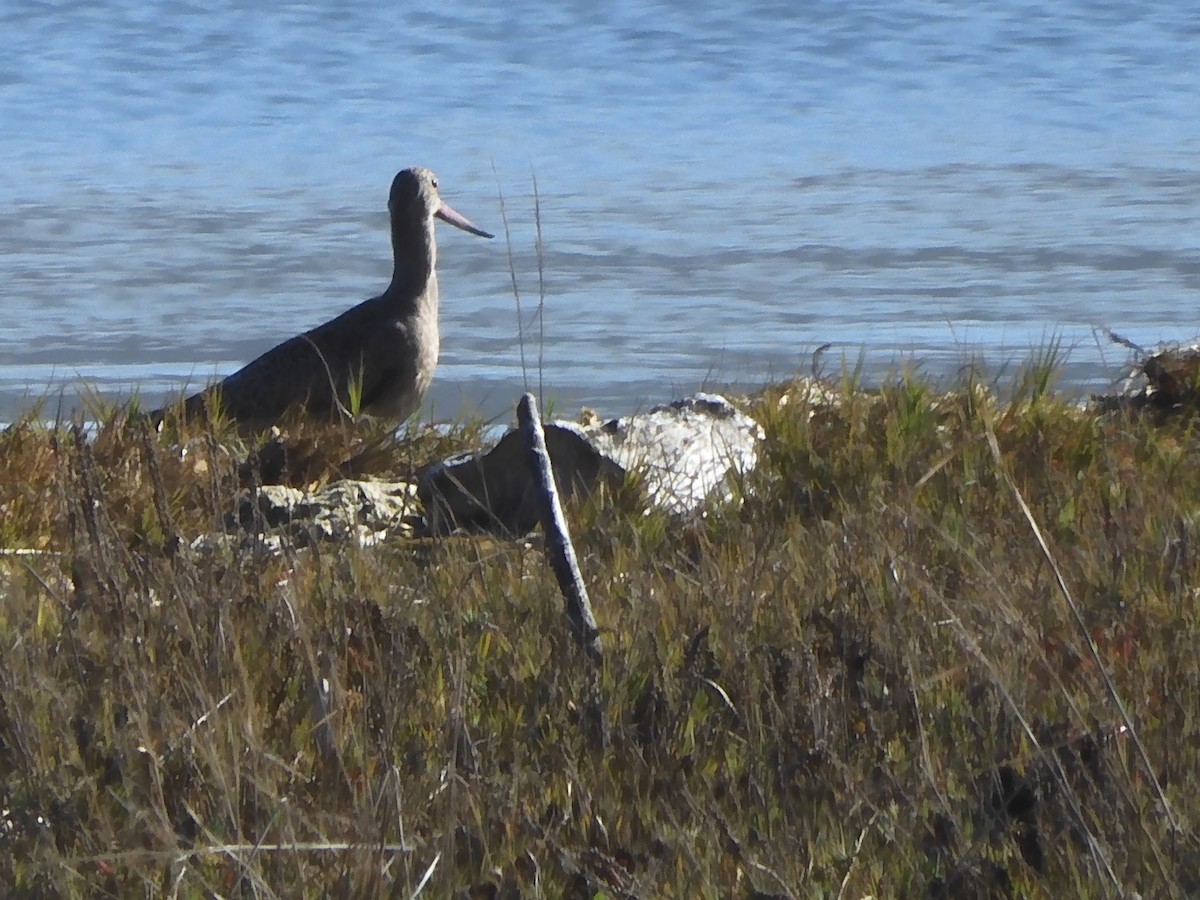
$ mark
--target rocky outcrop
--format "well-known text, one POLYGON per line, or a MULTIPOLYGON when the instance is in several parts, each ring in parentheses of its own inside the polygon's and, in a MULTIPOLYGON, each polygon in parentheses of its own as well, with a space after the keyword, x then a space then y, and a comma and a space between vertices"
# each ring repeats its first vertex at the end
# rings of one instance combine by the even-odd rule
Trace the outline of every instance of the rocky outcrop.
MULTIPOLYGON (((286 541, 299 547, 329 541, 369 546, 387 540, 423 534, 445 535, 460 529, 521 537, 539 524, 537 486, 531 474, 524 437, 516 430, 506 433, 490 448, 460 454, 425 467, 416 483, 345 479, 311 491, 283 485, 266 485, 244 492, 226 522, 226 535, 201 537, 193 546, 197 549, 230 542, 253 542, 273 553, 286 541)), ((632 474, 649 504, 679 516, 700 514, 709 503, 728 501, 733 495, 733 479, 754 469, 763 432, 759 424, 718 395, 700 394, 637 414, 583 425, 561 421, 545 423, 545 439, 560 494, 566 499, 590 493, 601 486, 620 488, 632 474)))
POLYGON ((1131 349, 1135 356, 1128 375, 1113 393, 1093 396, 1092 405, 1097 411, 1106 412, 1121 410, 1135 412, 1145 411, 1158 414, 1177 414, 1200 411, 1200 341, 1183 344, 1163 344, 1148 352, 1117 335, 1110 335, 1114 341, 1131 349))
MULTIPOLYGON (((719 395, 699 394, 642 413, 584 426, 558 421, 545 424, 546 440, 559 492, 568 498, 605 484, 615 488, 634 472, 640 481, 647 503, 679 516, 699 513, 707 503, 728 500, 732 495, 732 478, 755 468, 762 428, 719 395)), ((456 456, 426 468, 419 478, 418 490, 432 534, 444 534, 460 527, 523 535, 537 523, 535 488, 525 460, 524 438, 512 430, 489 450, 456 456)))
POLYGON ((411 537, 420 524, 415 485, 405 482, 343 480, 311 492, 284 485, 266 485, 241 494, 236 512, 227 518, 225 535, 203 535, 193 543, 193 549, 210 549, 222 543, 260 542, 268 552, 278 552, 285 540, 295 546, 305 546, 328 541, 370 546, 389 539, 411 537))

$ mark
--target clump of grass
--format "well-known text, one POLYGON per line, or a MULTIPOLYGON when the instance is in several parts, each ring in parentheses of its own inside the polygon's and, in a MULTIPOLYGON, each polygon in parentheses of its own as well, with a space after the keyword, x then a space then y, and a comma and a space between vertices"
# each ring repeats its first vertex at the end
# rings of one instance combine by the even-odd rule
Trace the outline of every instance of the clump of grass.
MULTIPOLYGON (((1200 677, 1197 654, 1197 437, 1189 422, 1087 414, 1051 391, 1052 371, 1008 395, 971 373, 949 390, 909 371, 871 392, 860 385, 772 385, 749 404, 766 431, 759 468, 740 482, 741 501, 685 523, 636 508, 630 492, 574 507, 572 529, 605 642, 604 666, 592 674, 563 625, 557 590, 536 544, 459 537, 368 549, 317 547, 273 558, 228 548, 197 556, 183 548, 192 536, 215 528, 241 488, 238 466, 252 450, 230 432, 185 425, 162 436, 114 414, 93 436, 22 421, 0 434, 0 535, 8 551, 0 563, 0 881, 27 895, 482 896, 1053 896, 1188 895, 1200 886, 1196 836, 1200 677), (1079 614, 1070 610, 1020 501, 1041 531, 1079 614), (605 743, 588 724, 589 705, 597 696, 610 727, 605 743)), ((314 482, 352 472, 402 478, 424 462, 479 439, 479 427, 403 436, 294 425, 288 447, 326 448, 290 473, 314 482)))

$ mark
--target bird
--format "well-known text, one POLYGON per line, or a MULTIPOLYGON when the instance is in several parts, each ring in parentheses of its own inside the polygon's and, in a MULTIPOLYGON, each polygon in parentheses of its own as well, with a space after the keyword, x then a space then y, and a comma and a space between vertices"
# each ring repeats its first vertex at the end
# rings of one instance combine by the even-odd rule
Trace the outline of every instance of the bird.
MULTIPOLYGON (((182 402, 185 418, 211 417, 218 409, 245 433, 265 430, 293 411, 314 419, 337 420, 349 416, 352 410, 365 415, 390 418, 400 425, 418 409, 432 382, 439 355, 439 296, 436 269, 437 257, 434 218, 472 234, 491 239, 494 235, 475 226, 441 199, 438 179, 430 169, 418 166, 400 170, 391 184, 388 203, 394 264, 391 282, 382 294, 352 307, 331 320, 275 346, 233 374, 182 402)), ((156 422, 162 422, 164 409, 151 414, 156 422)))

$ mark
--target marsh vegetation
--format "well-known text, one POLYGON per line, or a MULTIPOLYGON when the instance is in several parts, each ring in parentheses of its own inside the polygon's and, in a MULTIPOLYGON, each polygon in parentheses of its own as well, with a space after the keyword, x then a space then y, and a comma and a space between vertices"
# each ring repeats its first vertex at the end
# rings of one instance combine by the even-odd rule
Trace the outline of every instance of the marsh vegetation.
MULTIPOLYGON (((1191 417, 1089 412, 1053 392, 1053 360, 1038 360, 1003 385, 967 375, 950 387, 904 374, 871 391, 850 380, 770 386, 744 404, 766 429, 758 468, 737 483, 737 499, 684 522, 640 505, 635 485, 569 507, 575 543, 605 644, 598 669, 575 646, 539 542, 469 535, 355 546, 189 548, 194 537, 220 529, 246 479, 246 449, 230 429, 153 433, 112 409, 93 435, 28 419, 0 433, 0 879, 15 896, 934 897, 1190 896, 1200 889, 1200 653, 1200 438, 1191 417)), ((287 478, 310 485, 348 473, 396 478, 480 437, 477 424, 442 434, 297 430, 287 478)))

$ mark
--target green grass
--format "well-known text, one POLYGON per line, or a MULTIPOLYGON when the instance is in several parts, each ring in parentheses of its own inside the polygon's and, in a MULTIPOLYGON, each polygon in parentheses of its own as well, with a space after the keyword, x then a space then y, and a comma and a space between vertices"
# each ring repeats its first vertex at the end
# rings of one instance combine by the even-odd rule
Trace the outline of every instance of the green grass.
MULTIPOLYGON (((363 550, 325 546, 268 558, 227 550, 196 557, 180 548, 221 521, 248 475, 232 430, 144 433, 114 409, 94 440, 27 421, 0 433, 0 546, 40 551, 0 557, 0 880, 14 896, 535 896, 1059 897, 1190 896, 1200 889, 1200 753, 1200 534, 1200 443, 1192 420, 1089 415, 1053 393, 1056 349, 1028 365, 1002 402, 974 372, 949 392, 910 372, 871 392, 852 379, 831 387, 836 403, 817 402, 804 385, 773 385, 746 403, 767 430, 759 469, 739 480, 740 501, 683 524, 637 507, 634 490, 569 510, 576 546, 604 637, 604 664, 594 673, 571 641, 539 544, 469 536, 363 550), (316 685, 330 682, 332 716, 317 723, 316 685)), ((399 440, 371 426, 293 429, 288 478, 309 485, 350 473, 397 477, 480 437, 478 423, 445 435, 424 431, 399 440)))

